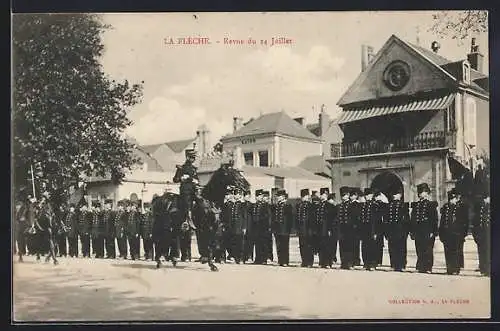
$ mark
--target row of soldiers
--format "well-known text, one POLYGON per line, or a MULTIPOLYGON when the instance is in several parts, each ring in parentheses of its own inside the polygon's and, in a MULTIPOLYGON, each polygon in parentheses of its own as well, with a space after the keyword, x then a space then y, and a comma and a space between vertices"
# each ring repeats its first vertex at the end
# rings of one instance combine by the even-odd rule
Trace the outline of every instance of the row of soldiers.
MULTIPOLYGON (((381 192, 374 192, 370 187, 363 191, 359 188, 345 187, 340 188, 341 204, 335 204, 335 194, 329 192, 329 188, 322 188, 319 195, 311 194, 308 188, 301 190, 301 199, 294 208, 287 202, 288 196, 285 190, 278 190, 275 202, 271 204, 268 191, 256 190, 256 202, 251 201, 249 192, 242 192, 237 189, 229 189, 222 212, 224 235, 222 254, 218 259, 224 259, 226 254, 238 263, 252 259, 255 250, 254 263, 265 264, 272 256, 272 235, 276 244, 279 266, 289 265, 289 245, 292 228, 296 229, 298 234, 302 267, 312 267, 315 254, 319 255, 319 266, 330 269, 337 260, 337 247, 339 248, 341 269, 349 269, 362 264, 366 270, 373 270, 382 264, 384 237, 387 241, 391 268, 401 273, 407 266, 407 238, 414 239, 417 257, 416 270, 421 273, 431 273, 434 262, 434 246, 437 236, 444 243, 447 274, 458 274, 464 265, 463 247, 469 228, 469 206, 455 189, 448 191, 448 202, 441 207, 439 220, 438 203, 430 199, 430 186, 426 183, 417 185, 418 200, 410 204, 403 201, 403 191, 395 188, 388 198, 381 192)), ((477 204, 472 222, 473 236, 478 246, 479 260, 479 271, 484 275, 489 275, 489 257, 490 201, 489 192, 485 192, 477 204)))
MULTIPOLYGON (((31 201, 24 205, 20 204, 16 205, 16 233, 17 247, 20 258, 27 253, 37 255, 37 259, 46 252, 49 239, 53 241, 55 253, 61 257, 79 257, 79 241, 83 257, 108 258, 117 258, 116 252, 118 247, 119 257, 125 259, 129 257, 133 260, 140 259, 140 243, 142 238, 144 258, 153 260, 153 217, 150 203, 143 204, 139 201, 122 200, 117 203, 117 207, 113 209, 113 200, 106 200, 102 206, 99 202, 93 202, 90 208, 84 204, 78 207, 72 203, 67 206, 61 206, 59 210, 53 212, 50 218, 52 224, 39 224, 39 208, 31 201), (35 219, 35 227, 31 228, 27 220, 31 218, 35 219), (50 229, 50 238, 48 238, 47 229, 50 229), (32 210, 31 215, 26 214, 32 210)), ((190 259, 190 240, 187 240, 188 234, 184 234, 179 231, 180 241, 173 241, 171 246, 176 246, 175 254, 171 258, 178 258, 178 253, 182 252, 182 260, 190 259), (181 249, 177 248, 181 244, 181 249)))

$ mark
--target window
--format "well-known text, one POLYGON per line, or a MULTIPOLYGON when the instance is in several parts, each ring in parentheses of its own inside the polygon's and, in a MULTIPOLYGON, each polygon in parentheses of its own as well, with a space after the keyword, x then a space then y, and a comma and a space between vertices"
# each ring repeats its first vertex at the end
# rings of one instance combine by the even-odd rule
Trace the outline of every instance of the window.
POLYGON ((332 143, 331 145, 330 143, 330 147, 331 157, 333 158, 342 156, 340 155, 341 151, 341 144, 339 143, 332 143))
POLYGON ((253 152, 245 152, 244 155, 244 159, 245 165, 249 166, 253 166, 254 159, 253 154, 253 152))
POLYGON ((464 139, 466 143, 470 146, 476 146, 476 133, 477 127, 476 116, 476 101, 472 97, 468 97, 466 101, 466 106, 464 114, 464 139))
POLYGON ((259 166, 262 167, 268 167, 269 165, 268 155, 268 151, 259 151, 259 166))
POLYGON ((467 61, 463 62, 463 77, 462 77, 464 82, 470 84, 470 65, 467 61))
POLYGON ((446 123, 448 131, 455 131, 456 129, 455 109, 455 105, 453 104, 449 106, 445 113, 446 123))

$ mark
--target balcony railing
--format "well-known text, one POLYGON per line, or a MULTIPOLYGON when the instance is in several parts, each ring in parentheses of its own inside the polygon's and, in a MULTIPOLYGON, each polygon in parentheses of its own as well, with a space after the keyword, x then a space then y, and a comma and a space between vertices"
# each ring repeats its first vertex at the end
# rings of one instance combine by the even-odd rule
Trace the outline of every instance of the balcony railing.
POLYGON ((413 136, 402 137, 394 139, 380 139, 368 141, 346 142, 342 142, 341 153, 342 157, 397 152, 405 151, 422 150, 436 148, 447 147, 454 148, 454 143, 453 134, 442 131, 437 131, 433 132, 426 132, 413 136))

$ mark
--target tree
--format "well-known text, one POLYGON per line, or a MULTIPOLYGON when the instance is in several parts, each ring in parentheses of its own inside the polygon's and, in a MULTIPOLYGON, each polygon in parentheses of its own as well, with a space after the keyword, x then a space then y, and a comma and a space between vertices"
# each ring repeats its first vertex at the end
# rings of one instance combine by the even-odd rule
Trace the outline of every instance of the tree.
POLYGON ((468 10, 464 11, 441 11, 433 15, 434 24, 429 30, 442 37, 450 37, 453 39, 458 39, 461 41, 467 38, 472 34, 484 33, 488 31, 488 11, 468 10))
POLYGON ((142 85, 115 81, 105 74, 99 61, 104 49, 101 39, 102 32, 111 27, 103 23, 100 16, 92 14, 19 14, 13 16, 13 134, 14 189, 31 188, 28 181, 30 166, 33 165, 38 189, 44 187, 51 193, 55 200, 63 197, 68 187, 78 181, 81 175, 111 176, 115 181, 120 181, 131 166, 139 161, 131 153, 133 145, 125 139, 124 130, 133 123, 127 118, 127 111, 142 99, 142 85))

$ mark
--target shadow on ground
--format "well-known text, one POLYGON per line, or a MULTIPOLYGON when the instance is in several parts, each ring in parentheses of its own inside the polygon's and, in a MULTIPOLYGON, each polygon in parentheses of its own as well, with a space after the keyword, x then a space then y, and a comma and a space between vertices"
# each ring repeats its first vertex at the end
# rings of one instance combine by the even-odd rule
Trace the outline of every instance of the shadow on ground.
POLYGON ((284 319, 289 309, 281 306, 258 306, 254 304, 217 304, 212 301, 213 297, 208 297, 192 300, 170 297, 165 298, 145 297, 138 297, 133 291, 121 290, 99 285, 101 278, 88 275, 76 274, 61 270, 58 274, 57 280, 51 278, 55 273, 48 271, 41 270, 39 274, 29 281, 22 279, 16 280, 14 294, 14 320, 18 322, 33 321, 94 321, 175 320, 181 321, 190 320, 231 320, 284 319))

